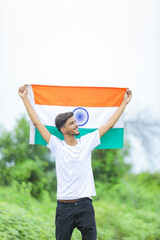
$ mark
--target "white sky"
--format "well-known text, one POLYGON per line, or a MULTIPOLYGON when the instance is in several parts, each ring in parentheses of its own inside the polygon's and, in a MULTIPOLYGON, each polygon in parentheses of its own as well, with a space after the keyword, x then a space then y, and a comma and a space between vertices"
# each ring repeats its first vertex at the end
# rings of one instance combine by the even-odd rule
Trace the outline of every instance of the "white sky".
POLYGON ((20 86, 25 83, 58 85, 101 86, 129 87, 133 92, 133 98, 131 103, 127 106, 126 115, 131 117, 141 110, 145 109, 155 116, 160 116, 159 110, 160 94, 160 23, 159 19, 160 5, 160 0, 136 0, 132 1, 124 0, 78 0, 61 0, 57 1, 53 0, 0 0, 0 7, 0 75, 1 83, 0 94, 1 98, 0 105, 1 114, 0 123, 10 131, 15 123, 15 119, 19 118, 25 110, 21 100, 18 96, 17 91, 20 86))

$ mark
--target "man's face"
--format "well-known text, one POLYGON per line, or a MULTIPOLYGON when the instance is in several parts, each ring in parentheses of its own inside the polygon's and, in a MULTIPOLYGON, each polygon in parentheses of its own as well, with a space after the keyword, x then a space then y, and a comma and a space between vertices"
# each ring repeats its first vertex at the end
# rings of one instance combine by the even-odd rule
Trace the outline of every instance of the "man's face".
POLYGON ((78 125, 74 117, 70 117, 66 122, 64 126, 65 132, 66 134, 71 135, 79 135, 80 133, 78 127, 78 125))

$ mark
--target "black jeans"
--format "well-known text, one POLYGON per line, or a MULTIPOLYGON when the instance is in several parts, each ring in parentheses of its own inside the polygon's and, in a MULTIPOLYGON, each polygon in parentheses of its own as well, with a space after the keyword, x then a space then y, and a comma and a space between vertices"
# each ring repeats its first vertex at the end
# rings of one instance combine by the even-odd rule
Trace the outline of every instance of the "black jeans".
POLYGON ((95 240, 97 239, 97 235, 95 217, 94 209, 92 204, 92 200, 88 198, 85 198, 73 203, 65 203, 57 201, 56 216, 56 222, 55 220, 56 226, 56 240, 70 240, 74 228, 77 228, 81 232, 83 240, 95 240))

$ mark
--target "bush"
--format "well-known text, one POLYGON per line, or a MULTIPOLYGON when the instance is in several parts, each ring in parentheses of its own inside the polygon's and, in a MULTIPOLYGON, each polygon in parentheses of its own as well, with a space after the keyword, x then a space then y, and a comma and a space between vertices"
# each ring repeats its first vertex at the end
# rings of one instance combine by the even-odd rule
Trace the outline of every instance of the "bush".
POLYGON ((0 202, 0 239, 7 240, 50 240, 54 239, 54 221, 55 220, 51 221, 51 216, 49 216, 44 219, 42 216, 33 214, 35 215, 34 216, 26 210, 14 204, 9 204, 4 202, 0 202))
MULTIPOLYGON (((149 186, 144 186, 138 176, 128 175, 117 184, 112 185, 104 184, 100 182, 96 182, 98 189, 97 198, 93 198, 93 204, 95 208, 97 228, 98 232, 98 240, 160 240, 160 230, 159 205, 160 193, 156 183, 152 183, 153 191, 149 191, 149 186)), ((54 223, 55 217, 55 212, 56 204, 52 202, 49 194, 44 190, 41 202, 38 201, 30 195, 31 186, 24 183, 21 184, 14 182, 12 187, 0 188, 0 239, 5 240, 24 239, 34 239, 51 240, 55 239, 54 235, 55 227, 54 223)), ((71 240, 77 240, 81 239, 81 234, 75 229, 71 240)))
POLYGON ((105 239, 114 240, 122 240, 120 239, 127 240, 160 240, 160 219, 156 216, 159 216, 155 213, 147 211, 141 209, 137 210, 124 204, 118 204, 113 200, 111 201, 107 200, 105 201, 99 201, 94 203, 95 207, 97 225, 98 233, 98 240, 107 240, 105 239))

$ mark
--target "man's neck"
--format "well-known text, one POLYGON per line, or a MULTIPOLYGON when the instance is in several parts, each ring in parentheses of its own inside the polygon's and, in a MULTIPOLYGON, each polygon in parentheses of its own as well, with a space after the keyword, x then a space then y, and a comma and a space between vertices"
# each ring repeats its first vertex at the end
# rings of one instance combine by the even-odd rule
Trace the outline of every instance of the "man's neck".
POLYGON ((77 143, 77 141, 74 135, 71 136, 67 135, 63 137, 65 138, 64 139, 67 144, 71 146, 75 146, 77 143))

